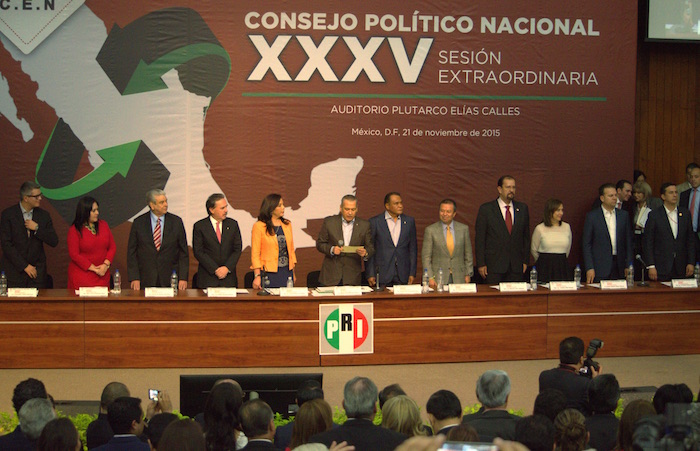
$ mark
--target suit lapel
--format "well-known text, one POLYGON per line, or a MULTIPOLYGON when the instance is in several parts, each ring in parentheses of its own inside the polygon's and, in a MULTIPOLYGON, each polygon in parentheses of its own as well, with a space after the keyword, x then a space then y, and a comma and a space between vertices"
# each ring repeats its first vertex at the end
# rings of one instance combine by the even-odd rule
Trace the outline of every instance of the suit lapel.
MULTIPOLYGON (((359 239, 358 221, 356 217, 355 219, 355 223, 354 223, 350 241, 351 242, 346 244, 348 245, 354 245, 351 243, 356 243, 360 240, 359 239)), ((342 229, 341 227, 341 231, 342 233, 342 229)))
MULTIPOLYGON (((494 214, 496 215, 496 218, 500 219, 499 223, 500 225, 499 227, 501 231, 501 233, 505 234, 506 236, 510 236, 510 234, 507 229, 503 215, 500 209, 500 206, 497 199, 493 203, 494 214)), ((514 223, 515 225, 515 221, 514 219, 514 223)))

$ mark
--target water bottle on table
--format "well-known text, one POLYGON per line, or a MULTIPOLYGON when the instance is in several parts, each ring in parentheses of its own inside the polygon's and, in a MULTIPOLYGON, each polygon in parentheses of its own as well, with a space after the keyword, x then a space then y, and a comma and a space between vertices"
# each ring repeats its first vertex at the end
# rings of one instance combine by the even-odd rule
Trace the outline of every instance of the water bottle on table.
POLYGON ((173 290, 174 295, 177 296, 178 288, 178 281, 179 283, 178 276, 176 270, 173 270, 171 277, 170 283, 173 290))

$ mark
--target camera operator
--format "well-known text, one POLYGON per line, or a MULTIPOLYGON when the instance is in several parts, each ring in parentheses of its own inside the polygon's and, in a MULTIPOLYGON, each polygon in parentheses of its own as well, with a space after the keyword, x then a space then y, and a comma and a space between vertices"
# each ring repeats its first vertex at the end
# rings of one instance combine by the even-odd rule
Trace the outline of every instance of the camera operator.
POLYGON ((546 389, 556 389, 564 393, 567 400, 567 408, 574 408, 580 411, 585 415, 589 415, 588 394, 589 387, 592 377, 596 377, 601 371, 601 367, 596 364, 585 366, 584 343, 580 337, 568 337, 561 341, 559 347, 560 365, 556 368, 543 371, 539 377, 539 391, 541 392, 546 389), (589 376, 581 374, 581 369, 586 366, 589 376))

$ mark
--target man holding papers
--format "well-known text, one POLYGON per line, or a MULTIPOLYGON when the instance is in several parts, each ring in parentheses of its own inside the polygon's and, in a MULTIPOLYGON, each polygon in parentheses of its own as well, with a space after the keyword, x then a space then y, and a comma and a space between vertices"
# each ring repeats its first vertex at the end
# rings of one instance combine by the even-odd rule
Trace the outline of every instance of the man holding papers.
POLYGON ((370 225, 369 221, 356 217, 357 211, 357 198, 353 195, 346 195, 341 199, 340 214, 325 218, 316 243, 316 247, 324 256, 319 278, 319 282, 322 286, 361 285, 362 263, 374 254, 374 247, 372 242, 370 225))

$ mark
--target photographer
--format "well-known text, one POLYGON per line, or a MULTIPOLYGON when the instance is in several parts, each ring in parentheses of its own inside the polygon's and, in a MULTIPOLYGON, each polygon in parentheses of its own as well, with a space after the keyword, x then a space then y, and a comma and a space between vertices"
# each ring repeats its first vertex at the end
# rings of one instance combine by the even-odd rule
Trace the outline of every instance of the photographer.
POLYGON ((588 401, 588 392, 591 378, 597 376, 601 371, 600 366, 589 360, 584 355, 584 341, 578 337, 568 337, 561 341, 559 347, 560 365, 556 368, 544 371, 539 376, 539 392, 549 388, 560 390, 565 396, 567 400, 567 408, 575 408, 587 416, 590 412, 588 401), (590 377, 583 375, 581 371, 585 366, 590 377), (584 365, 584 361, 593 363, 589 365, 584 365))

